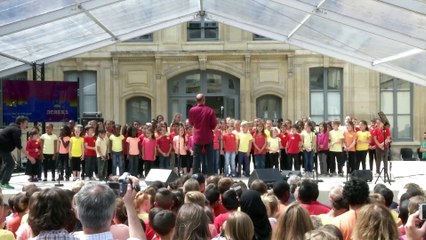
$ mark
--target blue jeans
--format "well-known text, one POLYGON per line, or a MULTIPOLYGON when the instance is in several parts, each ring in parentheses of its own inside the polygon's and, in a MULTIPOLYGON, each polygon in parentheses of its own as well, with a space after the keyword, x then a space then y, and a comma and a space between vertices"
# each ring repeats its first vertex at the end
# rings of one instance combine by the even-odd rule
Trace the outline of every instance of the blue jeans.
POLYGON ((218 148, 217 150, 213 150, 213 172, 214 174, 218 174, 219 167, 220 163, 220 151, 218 148))
POLYGON ((265 154, 256 154, 254 155, 255 159, 255 169, 264 169, 265 167, 265 154))
POLYGON ((244 168, 245 172, 244 174, 247 178, 250 174, 250 157, 249 155, 248 157, 246 152, 239 152, 238 155, 238 164, 239 162, 238 171, 238 175, 242 176, 241 172, 241 168, 242 164, 244 164, 244 168))
POLYGON ((159 168, 162 169, 169 169, 170 167, 170 157, 163 156, 159 156, 159 168))
POLYGON ((229 168, 230 166, 231 174, 231 175, 235 176, 235 157, 236 153, 234 152, 225 152, 225 161, 224 172, 227 177, 229 174, 229 168))
POLYGON ((201 168, 201 163, 203 163, 202 166, 202 170, 204 174, 211 175, 213 174, 213 143, 209 143, 209 144, 202 145, 194 144, 194 154, 193 169, 193 173, 199 173, 201 168), (202 154, 202 150, 203 146, 205 149, 205 154, 202 154))
POLYGON ((123 153, 121 152, 113 152, 111 153, 112 157, 112 175, 117 175, 116 168, 117 170, 117 165, 119 168, 119 176, 121 176, 124 172, 124 166, 123 153))
POLYGON ((303 158, 304 162, 305 172, 312 172, 313 168, 313 151, 307 152, 309 151, 304 150, 303 153, 303 158))

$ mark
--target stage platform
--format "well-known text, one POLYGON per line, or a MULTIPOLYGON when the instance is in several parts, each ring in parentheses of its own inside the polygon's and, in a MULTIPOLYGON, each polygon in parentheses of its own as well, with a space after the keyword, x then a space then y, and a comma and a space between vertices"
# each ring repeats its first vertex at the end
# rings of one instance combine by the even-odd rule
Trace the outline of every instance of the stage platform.
MULTIPOLYGON (((424 189, 426 189, 426 161, 392 161, 391 178, 395 182, 387 183, 385 184, 393 191, 395 196, 394 200, 396 201, 400 189, 407 183, 417 183, 424 189)), ((320 177, 319 179, 324 181, 318 183, 320 192, 319 201, 325 204, 329 205, 328 196, 329 189, 336 184, 343 184, 346 180, 346 174, 345 177, 320 177)), ((15 173, 12 177, 10 184, 16 188, 12 190, 2 189, 2 192, 4 196, 5 203, 9 197, 21 191, 23 186, 29 184, 28 177, 22 173, 15 173)), ((45 182, 41 182, 34 183, 41 188, 54 187, 56 182, 49 181, 45 182)), ((71 181, 65 181, 62 188, 71 189, 75 183, 71 181)), ((372 192, 376 178, 374 175, 375 171, 373 168, 373 181, 368 183, 372 192)), ((235 181, 241 180, 247 183, 249 178, 236 178, 235 181)), ((383 174, 377 183, 383 183, 383 174)))

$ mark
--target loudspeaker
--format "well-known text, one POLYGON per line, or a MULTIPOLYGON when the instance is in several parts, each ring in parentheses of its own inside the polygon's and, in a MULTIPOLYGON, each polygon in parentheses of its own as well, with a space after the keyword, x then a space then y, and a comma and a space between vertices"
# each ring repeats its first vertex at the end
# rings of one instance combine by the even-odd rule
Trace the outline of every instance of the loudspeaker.
POLYGON ((86 118, 81 118, 80 121, 79 121, 82 126, 83 124, 83 127, 87 126, 88 122, 92 120, 95 120, 97 122, 104 122, 104 119, 103 118, 89 117, 84 117, 86 118))
POLYGON ((160 181, 163 183, 164 183, 168 184, 175 181, 175 180, 179 178, 177 174, 173 171, 169 169, 151 169, 145 179, 145 182, 149 185, 156 181, 160 181))
POLYGON ((279 181, 283 179, 283 178, 279 170, 277 169, 273 169, 269 168, 267 169, 255 169, 251 174, 248 181, 248 186, 250 187, 253 181, 257 180, 258 179, 262 180, 268 185, 270 185, 277 181, 279 181))
POLYGON ((285 180, 287 181, 289 177, 295 175, 301 177, 302 177, 301 171, 296 171, 298 170, 293 171, 289 170, 283 170, 282 172, 281 170, 281 174, 284 181, 285 180))
POLYGON ((354 170, 351 175, 351 179, 356 178, 364 180, 364 181, 369 182, 373 181, 373 175, 371 170, 354 170))

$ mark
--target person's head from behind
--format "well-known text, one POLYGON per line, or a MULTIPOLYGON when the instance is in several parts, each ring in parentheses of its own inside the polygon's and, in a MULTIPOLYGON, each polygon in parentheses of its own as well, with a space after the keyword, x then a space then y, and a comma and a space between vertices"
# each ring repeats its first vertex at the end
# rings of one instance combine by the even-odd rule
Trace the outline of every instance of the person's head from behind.
POLYGON ((257 179, 253 181, 250 186, 250 189, 254 190, 258 192, 259 192, 260 195, 262 195, 266 193, 267 193, 267 189, 268 189, 266 184, 263 180, 259 179, 257 179))
POLYGON ((29 200, 29 196, 28 198, 25 193, 19 192, 21 193, 16 194, 14 198, 13 199, 12 207, 13 211, 20 214, 24 214, 26 211, 28 207, 29 200))
POLYGON ((254 226, 252 221, 248 215, 243 212, 236 211, 229 215, 224 228, 224 231, 226 239, 239 240, 249 240, 253 239, 254 235, 254 226))
POLYGON ((235 190, 231 189, 225 192, 222 197, 222 203, 225 208, 229 211, 237 210, 239 206, 239 202, 237 193, 235 190))
POLYGON ((116 201, 116 208, 114 216, 114 223, 117 224, 124 224, 127 220, 127 214, 123 199, 121 198, 117 198, 116 201))
POLYGON ((379 204, 385 205, 385 201, 384 197, 380 194, 376 193, 371 193, 369 196, 369 203, 372 204, 376 203, 379 204))
POLYGON ((316 229, 308 232, 304 234, 304 240, 339 240, 339 238, 328 232, 322 229, 316 229))
POLYGON ((206 184, 206 180, 203 174, 201 173, 196 173, 192 175, 192 178, 196 180, 199 184, 200 192, 204 193, 206 184))
POLYGON ((408 199, 406 199, 399 204, 398 208, 399 212, 398 216, 401 220, 402 224, 405 225, 408 219, 409 215, 409 204, 410 200, 408 199))
POLYGON ((185 194, 190 191, 200 191, 200 186, 197 180, 196 180, 192 178, 191 178, 186 181, 185 182, 183 185, 183 190, 184 194, 185 194))
POLYGON ((84 228, 90 229, 94 231, 103 231, 109 228, 114 215, 115 207, 115 201, 116 197, 114 192, 108 185, 99 183, 91 183, 89 184, 85 184, 81 189, 75 196, 76 212, 77 217, 82 224, 84 230, 84 228))
POLYGON ((156 213, 151 222, 150 223, 155 232, 162 238, 160 239, 165 239, 165 236, 169 236, 173 234, 174 226, 175 228, 176 217, 175 213, 170 210, 161 210, 160 212, 156 213))
POLYGON ((71 201, 66 192, 59 188, 47 188, 49 189, 44 189, 39 192, 37 192, 31 196, 29 206, 28 224, 29 224, 35 236, 36 236, 42 231, 60 230, 68 226, 70 222, 74 222, 75 216, 72 210, 71 201))
POLYGON ((273 239, 286 239, 303 240, 304 234, 309 231, 313 230, 314 228, 313 224, 307 211, 300 205, 296 203, 292 203, 288 207, 284 212, 284 213, 279 216, 277 224, 273 235, 273 239))
POLYGON ((155 195, 155 199, 154 206, 160 208, 164 209, 168 209, 168 210, 172 209, 174 203, 173 199, 173 195, 171 191, 165 188, 160 188, 155 195))
POLYGON ((202 207, 196 204, 190 203, 183 205, 178 212, 176 219, 176 223, 174 237, 175 240, 179 240, 196 239, 204 240, 210 239, 210 233, 208 223, 208 218, 204 211, 202 207))
POLYGON ((273 194, 265 194, 261 196, 262 201, 264 204, 266 208, 268 217, 273 218, 275 218, 278 211, 278 206, 279 202, 277 197, 273 194))
POLYGON ((290 196, 290 186, 286 181, 282 180, 275 183, 274 182, 273 188, 273 192, 275 196, 279 199, 282 204, 285 204, 288 200, 290 196))
POLYGON ((204 194, 205 194, 205 196, 208 201, 210 206, 213 207, 217 206, 219 204, 220 194, 220 193, 217 187, 216 187, 212 184, 210 185, 208 185, 204 194))
POLYGON ((379 194, 383 196, 385 202, 384 205, 388 207, 390 207, 393 201, 394 195, 392 191, 391 189, 390 191, 390 189, 386 187, 387 188, 383 188, 378 191, 379 194))
POLYGON ((306 204, 310 204, 313 202, 312 201, 316 200, 316 194, 318 191, 318 186, 316 183, 309 179, 303 179, 298 189, 298 200, 302 203, 306 204))
POLYGON ((425 203, 426 203, 426 196, 418 195, 416 196, 414 196, 409 199, 408 210, 409 214, 412 214, 418 211, 419 209, 419 205, 425 203))
POLYGON ((363 207, 359 210, 357 222, 353 230, 352 239, 355 240, 376 239, 399 240, 399 233, 395 222, 391 214, 389 209, 385 206, 381 204, 368 204, 363 207))
POLYGON ((221 178, 218 183, 218 188, 221 194, 222 194, 226 191, 230 189, 234 182, 232 179, 233 178, 226 177, 225 178, 221 178))
POLYGON ((184 203, 194 203, 199 205, 204 208, 206 204, 206 198, 204 194, 198 191, 190 191, 191 192, 187 192, 185 195, 184 203))
POLYGON ((338 240, 343 240, 343 235, 340 229, 336 226, 332 224, 326 224, 319 228, 319 230, 324 231, 329 233, 333 236, 337 237, 338 240))
POLYGON ((340 212, 338 213, 342 213, 348 210, 349 210, 349 205, 347 201, 343 196, 343 186, 339 184, 332 187, 329 192, 329 197, 331 205, 335 213, 340 212))
POLYGON ((364 181, 360 179, 356 178, 349 180, 344 186, 343 189, 343 196, 348 202, 350 206, 361 206, 367 203, 368 203, 369 193, 369 188, 368 184, 364 181))

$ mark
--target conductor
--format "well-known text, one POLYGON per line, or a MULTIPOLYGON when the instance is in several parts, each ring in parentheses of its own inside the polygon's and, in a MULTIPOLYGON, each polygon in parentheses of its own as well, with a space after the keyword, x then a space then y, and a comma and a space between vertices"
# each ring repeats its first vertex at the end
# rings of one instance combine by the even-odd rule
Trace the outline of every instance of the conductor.
POLYGON ((197 173, 200 172, 201 164, 201 158, 203 161, 202 172, 209 175, 213 174, 213 129, 215 129, 217 122, 215 114, 213 109, 205 105, 205 97, 202 93, 196 94, 197 105, 191 108, 189 112, 189 124, 193 126, 194 130, 194 150, 193 173, 197 173))
POLYGON ((9 184, 15 165, 15 163, 11 153, 15 148, 22 150, 21 135, 21 130, 28 128, 28 118, 23 116, 17 116, 15 123, 13 123, 8 126, 0 132, 0 157, 3 161, 0 171, 0 179, 1 183, 0 187, 4 189, 14 189, 14 187, 9 184))

